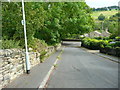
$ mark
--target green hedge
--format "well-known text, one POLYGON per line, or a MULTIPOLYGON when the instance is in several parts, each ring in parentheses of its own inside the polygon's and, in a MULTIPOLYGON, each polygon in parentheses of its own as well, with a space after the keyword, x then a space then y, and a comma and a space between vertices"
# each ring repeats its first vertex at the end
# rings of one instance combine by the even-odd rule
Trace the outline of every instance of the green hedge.
POLYGON ((120 41, 116 41, 115 43, 109 44, 111 43, 107 44, 108 45, 104 47, 113 48, 119 48, 120 46, 120 41))
POLYGON ((108 43, 111 42, 111 39, 107 40, 103 40, 97 39, 86 38, 82 39, 82 46, 90 49, 96 50, 100 50, 101 53, 105 53, 111 55, 117 56, 120 57, 120 44, 119 37, 115 38, 118 40, 114 43, 108 43))
POLYGON ((88 38, 84 38, 83 40, 82 38, 82 46, 83 46, 90 49, 96 50, 102 48, 103 48, 109 44, 109 41, 107 40, 100 40, 88 38))
POLYGON ((101 40, 88 38, 84 38, 83 40, 82 38, 82 46, 83 46, 90 49, 96 49, 94 50, 106 47, 111 48, 115 48, 120 47, 120 41, 116 41, 115 43, 108 43, 112 41, 111 39, 109 40, 101 40))

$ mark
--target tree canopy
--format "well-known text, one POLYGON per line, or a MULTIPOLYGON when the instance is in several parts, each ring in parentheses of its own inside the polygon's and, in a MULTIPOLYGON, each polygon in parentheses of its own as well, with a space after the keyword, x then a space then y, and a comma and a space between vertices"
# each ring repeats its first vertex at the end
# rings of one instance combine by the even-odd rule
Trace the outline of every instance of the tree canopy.
MULTIPOLYGON (((26 2, 25 5, 26 20, 27 26, 27 32, 28 44, 35 38, 37 38, 43 40, 50 45, 55 43, 59 43, 61 39, 65 38, 70 34, 83 34, 91 31, 92 29, 93 31, 93 21, 90 15, 90 14, 92 10, 85 2, 59 2, 55 3, 51 2, 41 2, 43 3, 37 2, 26 2)), ((23 45, 24 41, 23 26, 21 25, 22 15, 22 7, 20 2, 14 2, 8 3, 4 2, 3 4, 2 2, 2 31, 3 39, 9 39, 7 40, 13 39, 17 41, 18 40, 20 40, 20 44, 23 45)))

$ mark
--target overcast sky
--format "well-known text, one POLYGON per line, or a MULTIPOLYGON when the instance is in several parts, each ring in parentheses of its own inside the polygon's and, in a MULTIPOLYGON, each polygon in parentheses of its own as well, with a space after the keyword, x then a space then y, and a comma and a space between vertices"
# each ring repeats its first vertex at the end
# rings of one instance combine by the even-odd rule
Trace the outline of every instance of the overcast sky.
POLYGON ((88 6, 89 5, 91 8, 95 7, 93 8, 103 7, 117 5, 118 7, 118 3, 120 0, 85 0, 88 6))

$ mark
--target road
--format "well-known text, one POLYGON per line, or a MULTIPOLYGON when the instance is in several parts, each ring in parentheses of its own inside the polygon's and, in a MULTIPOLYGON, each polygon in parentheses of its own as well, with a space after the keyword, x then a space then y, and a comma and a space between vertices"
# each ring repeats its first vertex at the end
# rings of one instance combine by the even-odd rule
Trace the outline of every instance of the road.
POLYGON ((91 53, 86 51, 79 47, 80 45, 80 43, 78 42, 64 42, 64 45, 66 45, 58 63, 55 70, 53 72, 48 82, 47 87, 48 88, 118 88, 118 63, 113 62, 107 59, 91 53))

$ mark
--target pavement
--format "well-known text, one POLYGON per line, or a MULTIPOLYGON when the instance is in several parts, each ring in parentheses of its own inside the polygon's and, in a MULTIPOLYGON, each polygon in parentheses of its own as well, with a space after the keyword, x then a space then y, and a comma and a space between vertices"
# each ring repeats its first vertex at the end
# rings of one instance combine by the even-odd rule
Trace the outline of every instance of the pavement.
POLYGON ((91 50, 83 47, 80 49, 82 49, 93 54, 95 54, 99 56, 103 57, 114 62, 119 63, 120 63, 120 57, 116 57, 116 56, 109 55, 102 53, 100 53, 100 50, 91 50))
MULTIPOLYGON (((80 48, 81 44, 80 42, 63 42, 63 44, 65 47, 63 52, 59 58, 58 62, 56 65, 56 69, 53 70, 55 71, 51 71, 49 75, 45 82, 46 84, 46 88, 118 88, 118 64, 117 62, 113 62, 118 59, 116 57, 112 57, 112 59, 109 55, 99 56, 102 54, 97 51, 91 51, 87 49, 83 48, 80 48), (107 58, 104 57, 106 56, 107 58), (98 55, 99 53, 100 55, 98 55), (111 59, 109 59, 110 57, 111 59), (114 61, 112 61, 113 59, 114 61)), ((62 50, 62 48, 48 58, 44 63, 41 63, 32 68, 30 74, 24 74, 17 78, 12 82, 5 87, 6 88, 39 88, 42 83, 48 74, 52 66, 53 66, 62 50)))

